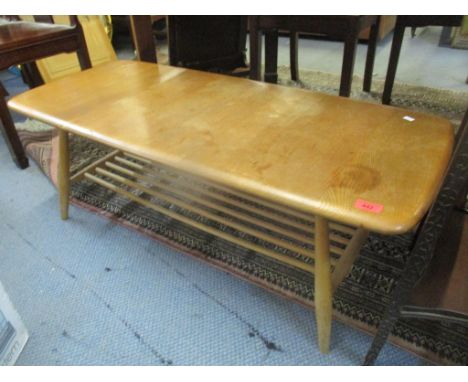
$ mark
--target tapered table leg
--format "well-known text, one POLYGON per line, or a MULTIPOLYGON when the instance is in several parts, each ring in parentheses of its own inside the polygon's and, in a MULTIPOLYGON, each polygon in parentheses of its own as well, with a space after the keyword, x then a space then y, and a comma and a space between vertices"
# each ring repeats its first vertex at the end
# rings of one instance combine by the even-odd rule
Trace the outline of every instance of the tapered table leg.
POLYGON ((68 132, 58 128, 59 146, 58 176, 58 187, 60 207, 61 218, 64 220, 68 219, 69 195, 70 191, 69 178, 69 166, 70 162, 69 157, 69 139, 68 132))
POLYGON ((366 92, 371 92, 372 77, 375 59, 375 55, 376 51, 378 36, 378 30, 380 22, 380 16, 377 16, 378 18, 376 22, 371 26, 366 58, 365 70, 363 86, 363 90, 366 92))
POLYGON ((382 98, 382 104, 390 105, 391 100, 391 96, 395 78, 403 39, 405 30, 405 26, 397 23, 395 27, 393 37, 392 44, 387 72, 384 87, 382 98))
POLYGON ((332 315, 332 289, 329 246, 329 228, 327 220, 316 215, 315 225, 315 241, 316 246, 315 251, 315 310, 317 325, 318 341, 320 352, 324 353, 328 353, 329 349, 331 331, 332 315))
POLYGON ((339 95, 345 97, 350 97, 353 73, 358 38, 357 33, 352 33, 346 38, 345 42, 343 58, 343 62, 341 76, 341 81, 340 86, 339 95))
POLYGON ((296 81, 300 80, 299 79, 298 60, 298 38, 299 36, 298 32, 291 30, 290 33, 290 64, 291 80, 296 81))
POLYGON ((262 35, 258 27, 258 16, 249 16, 249 31, 250 53, 250 79, 260 81, 261 79, 261 69, 262 47, 262 35))
POLYGON ((278 30, 265 30, 265 69, 264 78, 265 82, 272 83, 277 83, 278 77, 278 30))

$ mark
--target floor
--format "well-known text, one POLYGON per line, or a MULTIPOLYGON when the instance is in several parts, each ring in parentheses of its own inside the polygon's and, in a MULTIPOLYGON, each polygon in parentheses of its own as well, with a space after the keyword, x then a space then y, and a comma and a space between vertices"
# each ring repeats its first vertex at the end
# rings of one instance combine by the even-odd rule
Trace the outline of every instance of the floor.
MULTIPOLYGON (((59 220, 56 190, 33 162, 27 170, 19 171, 10 159, 4 141, 0 138, 0 279, 30 332, 30 339, 17 363, 21 365, 360 365, 372 340, 371 336, 334 321, 330 355, 319 354, 316 346, 315 319, 311 311, 256 287, 110 222, 99 216, 72 206, 69 221, 59 220)), ((425 85, 468 91, 465 84, 467 52, 429 46, 434 41, 436 32, 421 32, 415 40, 405 39, 405 45, 413 44, 421 55, 401 64, 397 79, 425 85), (422 70, 421 63, 430 59, 432 74, 427 66, 422 70)), ((300 40, 300 68, 339 72, 341 53, 340 43, 320 41, 300 40)), ((426 362, 387 343, 378 360, 379 365, 420 365, 426 362)), ((24 86, 12 72, 1 72, 0 78, 12 95, 25 90, 24 86)), ((385 40, 377 50, 376 76, 383 76, 390 43, 385 40)), ((287 40, 281 39, 280 64, 287 64, 287 40)), ((359 46, 356 71, 361 72, 365 46, 359 46)), ((118 53, 120 57, 130 56, 132 52, 124 49, 118 53)))

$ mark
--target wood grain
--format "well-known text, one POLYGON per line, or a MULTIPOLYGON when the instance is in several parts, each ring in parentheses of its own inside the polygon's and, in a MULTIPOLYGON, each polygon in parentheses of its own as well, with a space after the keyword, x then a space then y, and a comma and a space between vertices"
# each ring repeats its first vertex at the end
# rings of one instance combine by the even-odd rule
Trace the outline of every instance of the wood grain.
POLYGON ((318 93, 192 70, 139 62, 115 61, 72 75, 14 97, 8 104, 12 109, 65 130, 143 157, 293 208, 372 231, 390 234, 402 233, 414 227, 427 210, 439 187, 451 153, 453 142, 452 125, 447 121, 437 117, 387 106, 371 104, 318 93), (355 208, 357 198, 385 206, 378 214, 355 208), (403 118, 407 115, 415 119, 411 123, 403 118))
POLYGON ((319 350, 323 353, 328 353, 329 351, 332 320, 332 284, 330 271, 329 234, 329 229, 328 222, 324 219, 317 216, 316 221, 316 251, 315 274, 315 294, 314 298, 316 321, 317 319, 317 329, 319 350))

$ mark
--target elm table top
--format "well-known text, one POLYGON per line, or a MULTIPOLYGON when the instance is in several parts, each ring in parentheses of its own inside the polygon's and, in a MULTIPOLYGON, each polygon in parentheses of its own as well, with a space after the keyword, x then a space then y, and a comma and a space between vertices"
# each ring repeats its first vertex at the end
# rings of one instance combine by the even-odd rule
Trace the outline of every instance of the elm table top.
POLYGON ((438 117, 388 106, 374 104, 303 90, 199 71, 134 61, 114 61, 61 79, 18 95, 9 101, 9 107, 34 119, 108 145, 206 178, 285 205, 341 222, 388 234, 402 233, 414 227, 427 211, 437 192, 450 158, 453 144, 453 129, 448 121, 438 117))

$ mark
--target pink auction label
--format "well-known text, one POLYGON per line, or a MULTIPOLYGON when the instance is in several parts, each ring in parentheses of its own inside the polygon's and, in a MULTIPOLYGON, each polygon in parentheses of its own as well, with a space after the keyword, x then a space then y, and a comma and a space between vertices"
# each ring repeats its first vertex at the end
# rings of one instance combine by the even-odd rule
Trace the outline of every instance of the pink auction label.
POLYGON ((359 209, 374 213, 380 213, 383 211, 384 207, 382 204, 374 203, 361 199, 357 199, 354 206, 359 209))

